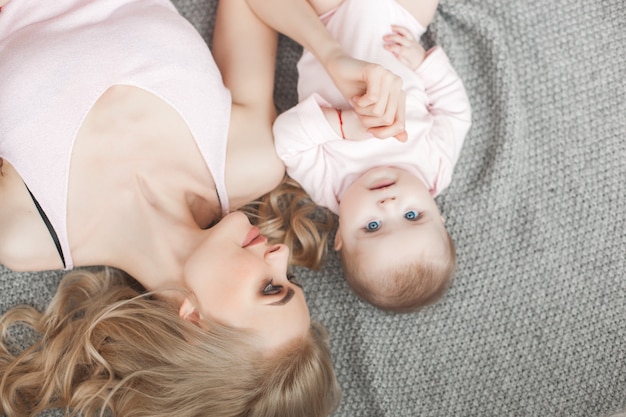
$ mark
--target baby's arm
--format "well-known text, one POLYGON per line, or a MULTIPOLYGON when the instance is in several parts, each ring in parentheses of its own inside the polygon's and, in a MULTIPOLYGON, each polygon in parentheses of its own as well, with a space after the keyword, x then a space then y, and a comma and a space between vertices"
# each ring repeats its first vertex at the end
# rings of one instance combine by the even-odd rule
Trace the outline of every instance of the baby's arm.
POLYGON ((427 109, 432 119, 430 137, 447 156, 452 163, 456 162, 463 142, 471 123, 471 106, 465 88, 460 78, 452 66, 444 50, 437 46, 429 50, 424 62, 416 69, 416 74, 422 79, 428 99, 427 109))
POLYGON ((347 140, 362 140, 374 137, 363 125, 360 121, 354 110, 343 110, 327 107, 321 107, 323 113, 329 124, 337 134, 339 136, 347 140))
POLYGON ((396 25, 392 25, 392 33, 384 36, 383 39, 385 43, 384 48, 394 54, 398 60, 413 70, 416 70, 423 61, 426 55, 426 52, 422 45, 416 40, 411 32, 405 27, 396 25))
POLYGON ((316 203, 331 208, 338 205, 328 181, 328 175, 336 170, 335 159, 324 149, 329 142, 338 142, 343 140, 327 122, 323 113, 324 109, 334 110, 329 103, 315 93, 278 116, 273 126, 274 142, 278 156, 283 161, 289 175, 300 184, 316 203))

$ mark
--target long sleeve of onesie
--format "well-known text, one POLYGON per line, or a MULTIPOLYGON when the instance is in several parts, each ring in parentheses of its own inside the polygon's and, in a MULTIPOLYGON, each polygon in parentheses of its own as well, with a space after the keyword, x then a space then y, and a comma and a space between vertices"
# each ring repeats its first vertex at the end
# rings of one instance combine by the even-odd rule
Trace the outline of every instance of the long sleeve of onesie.
POLYGON ((463 84, 444 51, 439 47, 433 47, 428 53, 425 59, 415 72, 423 82, 427 101, 426 105, 428 112, 432 118, 432 125, 428 133, 429 140, 435 143, 440 150, 450 162, 452 168, 456 164, 465 138, 471 124, 471 109, 469 100, 463 84))
POLYGON ((284 163, 290 176, 298 181, 315 202, 332 209, 338 205, 331 184, 336 177, 335 160, 334 156, 325 149, 324 144, 334 141, 341 142, 342 138, 333 130, 323 113, 321 107, 330 107, 332 106, 317 94, 313 94, 279 116, 273 126, 277 154, 284 163))

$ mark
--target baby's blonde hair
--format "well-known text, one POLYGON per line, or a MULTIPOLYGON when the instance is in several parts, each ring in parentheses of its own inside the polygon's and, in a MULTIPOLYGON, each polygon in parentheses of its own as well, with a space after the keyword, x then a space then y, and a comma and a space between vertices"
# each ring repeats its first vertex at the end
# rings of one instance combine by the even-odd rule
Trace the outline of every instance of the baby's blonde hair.
POLYGON ((407 262, 403 266, 371 271, 365 271, 360 260, 358 254, 353 254, 342 248, 341 259, 345 278, 352 290, 362 299, 380 309, 400 313, 413 312, 420 308, 434 303, 442 297, 451 285, 456 263, 456 253, 453 240, 446 230, 446 242, 444 254, 438 257, 424 256, 414 262, 407 262))
POLYGON ((339 400, 339 391, 323 327, 314 323, 307 337, 295 341, 270 355, 255 348, 250 334, 213 323, 200 327, 180 318, 176 309, 171 304, 143 293, 136 282, 120 271, 110 268, 97 270, 75 270, 64 277, 49 307, 42 313, 29 306, 17 306, 0 317, 0 412, 12 416, 34 416, 48 408, 64 407, 68 415, 105 415, 107 409, 115 416, 204 416, 221 417, 314 416, 325 417, 335 409, 339 400), (12 327, 19 324, 30 326, 41 336, 33 345, 17 354, 10 341, 12 327))

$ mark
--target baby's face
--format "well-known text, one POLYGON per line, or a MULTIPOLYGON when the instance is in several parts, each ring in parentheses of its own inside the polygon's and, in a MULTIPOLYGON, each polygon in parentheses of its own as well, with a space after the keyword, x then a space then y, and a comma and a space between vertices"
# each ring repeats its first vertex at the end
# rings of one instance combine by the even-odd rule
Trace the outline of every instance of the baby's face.
POLYGON ((429 253, 435 255, 444 251, 446 241, 444 224, 438 208, 428 189, 421 180, 405 170, 392 167, 378 167, 368 171, 356 180, 345 192, 339 205, 339 227, 335 241, 335 250, 343 249, 345 253, 358 253, 359 258, 365 262, 405 263, 410 259, 429 253))

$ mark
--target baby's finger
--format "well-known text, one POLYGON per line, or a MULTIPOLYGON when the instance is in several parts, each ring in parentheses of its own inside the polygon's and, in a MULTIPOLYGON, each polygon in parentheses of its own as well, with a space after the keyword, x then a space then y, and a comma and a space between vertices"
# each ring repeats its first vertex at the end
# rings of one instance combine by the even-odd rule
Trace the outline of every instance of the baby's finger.
POLYGON ((396 58, 401 59, 402 53, 404 46, 400 45, 396 43, 388 43, 383 45, 384 49, 385 49, 393 54, 396 58))
POLYGON ((412 40, 414 40, 414 37, 411 31, 410 31, 406 28, 402 26, 394 25, 392 25, 392 31, 396 33, 407 39, 412 40))
POLYGON ((395 34, 388 34, 383 37, 384 42, 386 42, 385 45, 394 44, 400 45, 403 46, 408 47, 410 46, 412 41, 411 40, 399 35, 395 34))

